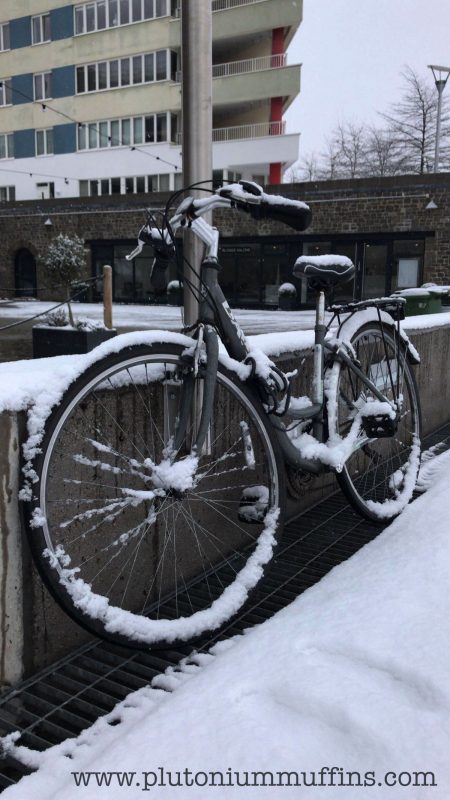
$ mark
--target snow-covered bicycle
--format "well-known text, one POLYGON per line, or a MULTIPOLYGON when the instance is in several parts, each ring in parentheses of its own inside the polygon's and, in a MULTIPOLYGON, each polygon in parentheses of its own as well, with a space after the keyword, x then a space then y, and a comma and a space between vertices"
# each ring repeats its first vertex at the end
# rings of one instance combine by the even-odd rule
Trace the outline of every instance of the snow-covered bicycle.
POLYGON ((138 647, 160 647, 195 638, 228 622, 246 603, 273 556, 283 527, 286 489, 285 476, 333 470, 344 492, 357 510, 368 519, 388 521, 399 513, 412 497, 420 460, 420 414, 418 394, 411 366, 419 356, 400 329, 404 301, 391 298, 329 306, 330 318, 326 323, 325 294, 353 276, 354 266, 348 258, 300 256, 293 271, 317 290, 313 380, 309 397, 292 397, 293 373, 285 374, 260 351, 250 350, 219 286, 218 233, 203 216, 219 206, 281 221, 300 231, 309 225, 312 213, 304 203, 264 193, 258 185, 244 181, 218 189, 203 200, 186 197, 169 220, 167 209, 160 226, 153 215, 141 230, 132 258, 149 242, 155 249, 154 276, 164 276, 178 229, 187 226, 206 244, 206 255, 199 270, 200 308, 198 320, 188 334, 157 331, 120 335, 91 354, 89 367, 69 385, 46 419, 32 421, 23 497, 30 542, 41 576, 60 605, 85 628, 116 643, 138 647))

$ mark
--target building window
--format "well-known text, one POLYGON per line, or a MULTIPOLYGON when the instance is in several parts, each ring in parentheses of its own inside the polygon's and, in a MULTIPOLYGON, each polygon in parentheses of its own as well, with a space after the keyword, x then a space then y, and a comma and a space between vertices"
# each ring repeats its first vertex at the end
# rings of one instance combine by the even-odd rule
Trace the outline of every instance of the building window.
POLYGON ((4 106, 11 105, 12 101, 11 80, 9 77, 4 79, 0 79, 0 106, 4 106))
POLYGON ((32 44, 39 44, 51 41, 50 26, 50 14, 46 13, 31 18, 32 34, 32 44))
POLYGON ((9 23, 0 24, 0 51, 5 51, 10 49, 10 30, 9 23))
POLYGON ((108 62, 104 61, 92 64, 81 65, 76 68, 76 89, 78 95, 88 92, 94 92, 121 87, 166 80, 170 77, 172 80, 172 73, 168 68, 168 54, 172 51, 162 50, 160 51, 123 58, 119 60, 115 59, 108 62))
POLYGON ((0 134, 0 159, 14 158, 14 134, 10 133, 11 134, 0 134))
POLYGON ((0 202, 13 201, 15 200, 15 186, 0 186, 0 202))
POLYGON ((52 72, 45 72, 47 73, 35 74, 34 77, 34 100, 41 100, 48 99, 52 97, 52 72))
POLYGON ((46 183, 36 183, 37 195, 37 199, 53 199, 55 196, 55 190, 53 181, 46 183))
POLYGON ((75 28, 75 35, 83 34, 129 24, 136 23, 160 17, 167 15, 167 0, 96 0, 96 2, 90 2, 75 6, 74 10, 75 28))
POLYGON ((134 146, 146 143, 163 142, 175 142, 177 134, 177 116, 168 112, 154 114, 143 117, 126 118, 119 120, 111 120, 89 123, 85 125, 79 123, 78 130, 77 150, 83 150, 125 146, 134 146))
POLYGON ((50 129, 38 130, 36 132, 36 156, 46 155, 53 154, 53 128, 48 128, 50 129))
POLYGON ((134 176, 122 178, 109 178, 79 181, 79 190, 80 196, 95 196, 117 194, 131 194, 140 193, 163 192, 170 191, 174 189, 181 188, 183 184, 182 173, 176 173, 174 174, 164 174, 140 176, 134 176))

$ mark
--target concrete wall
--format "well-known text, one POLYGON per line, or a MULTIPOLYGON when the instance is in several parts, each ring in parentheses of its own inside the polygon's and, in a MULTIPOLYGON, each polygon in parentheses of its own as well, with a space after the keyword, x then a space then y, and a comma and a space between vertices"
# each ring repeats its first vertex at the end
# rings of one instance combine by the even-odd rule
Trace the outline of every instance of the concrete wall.
MULTIPOLYGON (((17 496, 20 482, 20 443, 25 437, 25 411, 19 414, 5 413, 0 416, 0 440, 3 444, 0 455, 0 472, 1 482, 0 505, 1 547, 2 556, 0 570, 0 686, 11 685, 62 657, 90 638, 61 611, 44 588, 30 560, 27 544, 22 539, 17 496)), ((450 420, 450 327, 412 332, 411 337, 422 356, 422 363, 415 371, 422 400, 423 434, 429 433, 450 420)), ((314 504, 338 488, 333 475, 329 474, 311 480, 300 488, 297 498, 289 500, 288 513, 292 518, 305 508, 314 504)), ((306 359, 294 389, 300 395, 309 393, 311 354, 303 351, 277 360, 285 371, 299 364, 299 359, 306 359)))

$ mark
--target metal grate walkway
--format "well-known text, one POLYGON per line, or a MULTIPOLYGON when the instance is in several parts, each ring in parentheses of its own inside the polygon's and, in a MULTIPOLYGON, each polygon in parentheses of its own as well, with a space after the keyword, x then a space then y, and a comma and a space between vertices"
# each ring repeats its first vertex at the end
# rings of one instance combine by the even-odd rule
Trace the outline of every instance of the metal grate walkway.
MULTIPOLYGON (((101 641, 95 640, 11 690, 0 699, 0 736, 15 731, 21 731, 21 743, 33 749, 42 750, 76 735, 89 726, 100 716, 110 711, 131 692, 149 684, 153 678, 191 653, 192 645, 150 653, 122 649, 101 641)), ((348 558, 382 531, 382 527, 364 520, 349 507, 343 495, 339 492, 306 511, 286 526, 279 553, 261 587, 241 616, 217 635, 206 638, 194 646, 197 651, 206 651, 216 641, 240 633, 244 629, 263 622, 291 602, 306 589, 318 581, 335 566, 348 558)), ((30 770, 8 757, 0 760, 0 791, 15 783, 30 770)), ((442 450, 450 448, 450 423, 423 440, 424 450, 441 443, 442 450)))

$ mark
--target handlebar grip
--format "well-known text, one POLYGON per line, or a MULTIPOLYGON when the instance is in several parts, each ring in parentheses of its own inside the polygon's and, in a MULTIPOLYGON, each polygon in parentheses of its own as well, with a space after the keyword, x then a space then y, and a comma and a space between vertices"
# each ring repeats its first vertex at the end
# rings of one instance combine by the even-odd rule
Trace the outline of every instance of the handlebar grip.
POLYGON ((248 210, 254 219, 270 219, 281 222, 298 231, 303 231, 307 229, 311 223, 312 219, 312 213, 306 204, 303 206, 291 204, 272 203, 262 199, 258 205, 249 205, 248 210))

